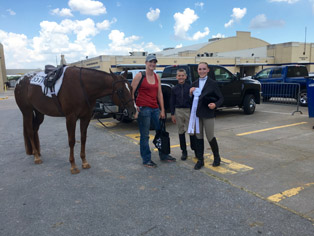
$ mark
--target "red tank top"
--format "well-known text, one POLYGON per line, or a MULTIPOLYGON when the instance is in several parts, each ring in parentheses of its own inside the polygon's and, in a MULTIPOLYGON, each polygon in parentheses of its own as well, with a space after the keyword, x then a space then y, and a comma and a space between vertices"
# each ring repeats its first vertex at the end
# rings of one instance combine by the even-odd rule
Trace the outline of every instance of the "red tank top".
POLYGON ((158 92, 158 81, 157 76, 154 72, 155 83, 153 84, 149 84, 146 77, 144 78, 140 87, 138 90, 138 95, 136 99, 136 105, 139 107, 143 106, 153 108, 158 108, 157 98, 158 92))

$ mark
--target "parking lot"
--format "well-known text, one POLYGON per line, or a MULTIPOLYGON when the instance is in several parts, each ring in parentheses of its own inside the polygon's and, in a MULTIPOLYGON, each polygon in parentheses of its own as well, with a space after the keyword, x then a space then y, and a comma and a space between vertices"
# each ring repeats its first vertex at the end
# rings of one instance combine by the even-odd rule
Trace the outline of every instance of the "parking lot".
MULTIPOLYGON (((11 92, 0 103, 1 116, 0 128, 1 132, 0 189, 1 235, 301 235, 314 235, 314 206, 313 202, 314 188, 314 119, 308 118, 307 108, 300 108, 302 114, 298 112, 292 115, 297 107, 290 105, 261 104, 253 115, 244 115, 240 109, 226 109, 217 113, 215 131, 219 143, 222 165, 215 168, 211 167, 212 157, 209 145, 205 145, 206 166, 200 171, 193 170, 194 163, 193 152, 188 150, 189 157, 187 161, 181 161, 179 143, 176 127, 168 117, 167 130, 171 136, 171 154, 178 159, 176 163, 160 163, 156 151, 152 158, 158 165, 158 169, 147 169, 142 166, 139 154, 139 134, 136 120, 131 123, 121 123, 111 118, 101 120, 108 128, 103 127, 97 120, 92 120, 88 130, 87 149, 87 158, 93 168, 71 176, 68 158, 69 152, 64 118, 56 118, 46 117, 39 133, 41 142, 43 165, 34 165, 32 157, 25 155, 22 131, 22 118, 11 92)), ((77 133, 77 142, 75 152, 77 162, 80 166, 79 149, 79 133, 77 133)))
MULTIPOLYGON (((222 160, 222 165, 215 168, 211 166, 213 158, 209 145, 205 144, 206 167, 203 173, 217 178, 234 186, 312 220, 314 219, 314 206, 313 202, 314 186, 314 132, 313 128, 314 120, 309 118, 307 108, 301 107, 297 113, 295 105, 262 104, 258 106, 254 115, 244 115, 240 109, 225 109, 217 113, 215 131, 219 143, 222 160)), ((132 141, 138 145, 139 135, 136 122, 129 124, 123 124, 111 119, 103 119, 108 128, 104 128, 100 123, 94 120, 93 125, 117 135, 128 137, 132 141)), ((176 128, 169 117, 167 121, 167 130, 171 136, 172 155, 179 159, 181 153, 176 128)), ((177 165, 186 165, 192 168, 195 161, 193 153, 189 148, 189 160, 185 162, 178 160, 177 165)), ((151 131, 151 139, 155 133, 151 131)))

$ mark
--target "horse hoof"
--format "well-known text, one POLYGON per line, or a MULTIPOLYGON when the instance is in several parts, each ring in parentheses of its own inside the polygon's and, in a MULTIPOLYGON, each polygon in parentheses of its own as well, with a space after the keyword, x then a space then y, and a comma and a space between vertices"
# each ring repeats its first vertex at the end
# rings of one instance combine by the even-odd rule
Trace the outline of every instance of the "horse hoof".
POLYGON ((82 164, 82 166, 83 169, 87 169, 91 168, 91 167, 89 163, 86 163, 82 164))
POLYGON ((42 164, 44 162, 40 159, 36 160, 33 162, 36 164, 42 164))
POLYGON ((76 174, 80 173, 80 170, 77 168, 71 168, 71 174, 76 174))

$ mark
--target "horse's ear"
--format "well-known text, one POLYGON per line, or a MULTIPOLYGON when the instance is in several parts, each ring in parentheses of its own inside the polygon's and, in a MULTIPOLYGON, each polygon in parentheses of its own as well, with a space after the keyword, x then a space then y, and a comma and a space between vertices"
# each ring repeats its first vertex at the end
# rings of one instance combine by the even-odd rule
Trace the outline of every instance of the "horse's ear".
POLYGON ((111 76, 115 75, 114 74, 111 69, 109 69, 111 76))
POLYGON ((120 74, 125 78, 127 78, 128 70, 126 68, 125 71, 122 73, 120 74))

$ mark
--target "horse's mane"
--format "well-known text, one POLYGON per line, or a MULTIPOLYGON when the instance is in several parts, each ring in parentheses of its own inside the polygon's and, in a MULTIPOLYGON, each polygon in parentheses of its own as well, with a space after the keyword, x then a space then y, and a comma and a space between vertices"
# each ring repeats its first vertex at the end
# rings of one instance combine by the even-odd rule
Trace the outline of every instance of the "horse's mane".
MULTIPOLYGON (((101 73, 106 75, 111 76, 111 74, 105 71, 102 71, 90 68, 81 67, 73 66, 73 67, 81 69, 88 70, 94 72, 101 73)), ((119 76, 118 74, 117 76, 119 76)))

